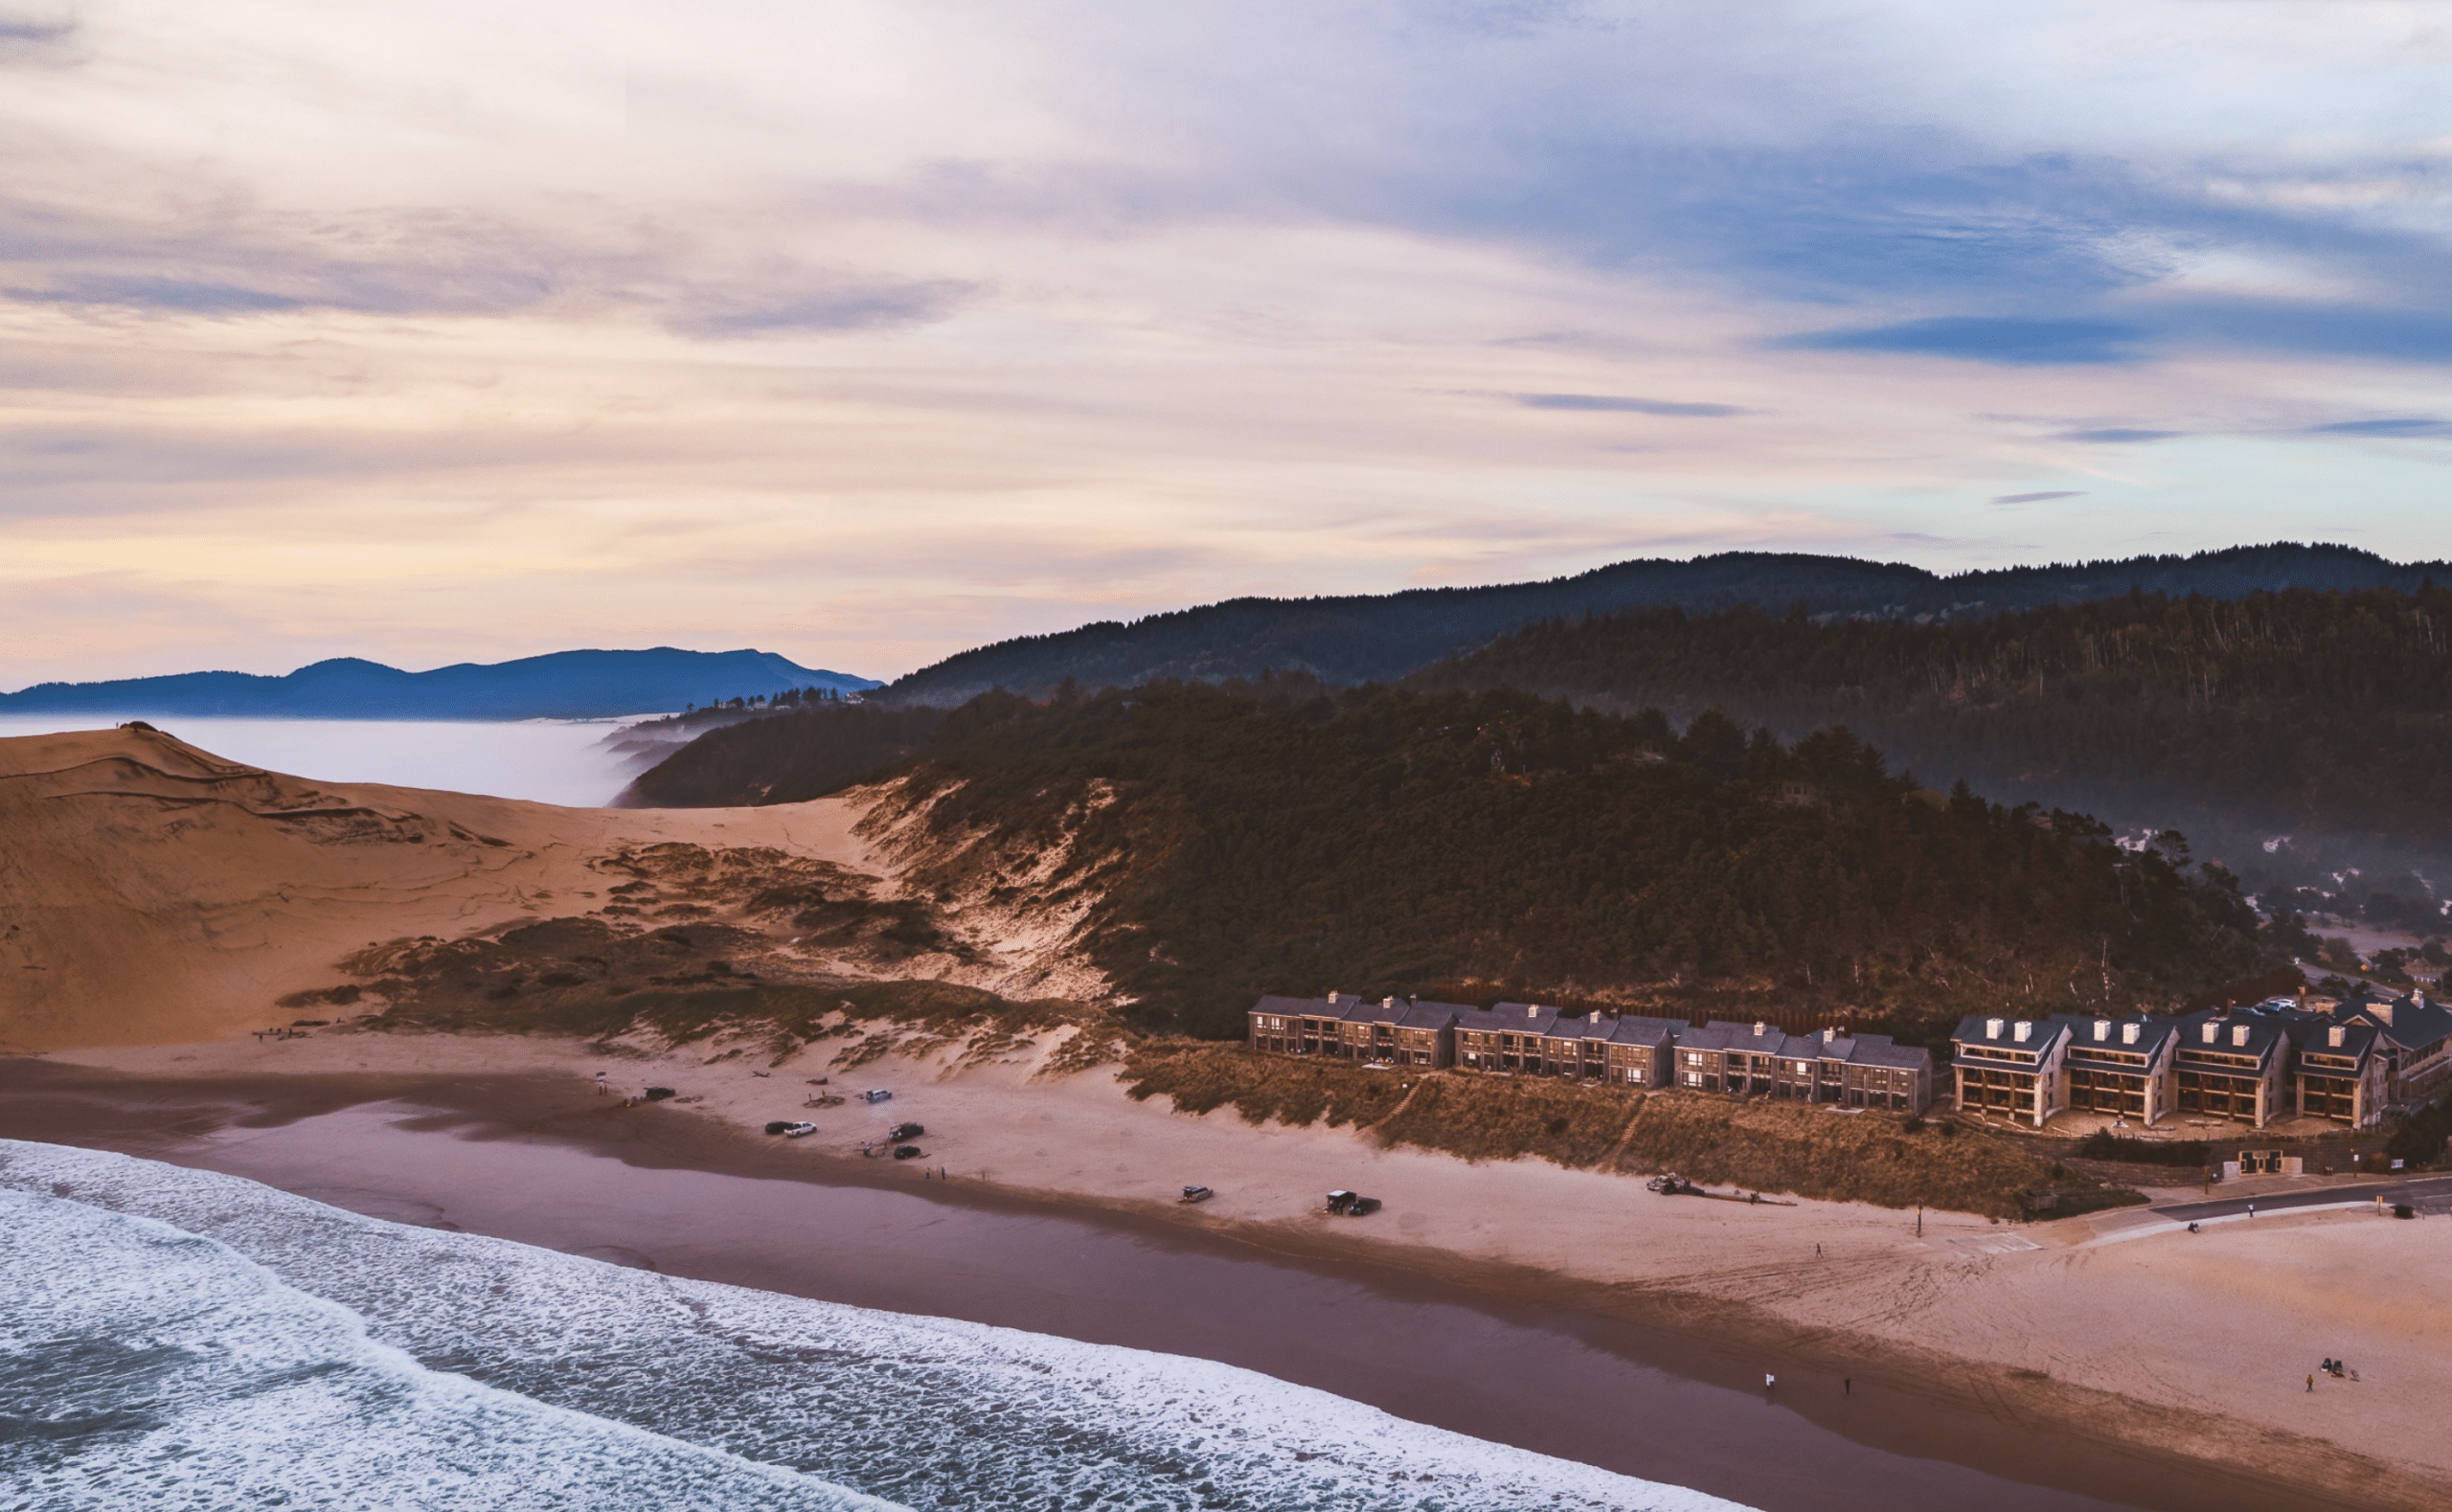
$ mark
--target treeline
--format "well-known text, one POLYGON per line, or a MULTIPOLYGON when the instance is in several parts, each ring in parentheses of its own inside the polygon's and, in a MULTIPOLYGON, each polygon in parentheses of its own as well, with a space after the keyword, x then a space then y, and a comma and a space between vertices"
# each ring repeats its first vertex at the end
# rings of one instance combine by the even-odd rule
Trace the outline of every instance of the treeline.
MULTIPOLYGON (((2282 866, 2285 841, 2266 864, 2259 841, 2292 835, 2303 852, 2315 833, 2452 851, 2452 590, 2258 593, 2234 600, 2144 595, 1931 623, 1873 618, 1819 621, 1802 613, 1644 611, 1535 625, 1417 677, 1424 688, 1516 687, 1609 708, 1729 709, 1742 718, 1794 731, 1843 721, 1931 780, 1964 778, 1996 797, 2066 803, 2102 813, 2181 815, 2221 836, 2233 866, 2282 866)), ((2407 879, 2375 877, 2370 883, 2408 889, 2407 879)))
POLYGON ((620 801, 626 807, 739 806, 806 801, 885 776, 924 745, 945 715, 942 711, 922 706, 892 708, 829 699, 710 730, 635 780, 620 801))
MULTIPOLYGON (((1828 1004, 1867 1026, 1927 1037, 1963 1012, 1995 1004, 2035 1011, 2168 1006, 2278 964, 2251 912, 2219 871, 2191 866, 2178 845, 2128 855, 2088 818, 1918 791, 1847 730, 1824 730, 1788 744, 1708 711, 1679 729, 1656 710, 1617 717, 1514 691, 1322 690, 1305 681, 1165 686, 1033 701, 992 693, 948 714, 909 766, 906 798, 946 834, 997 837, 963 852, 972 872, 920 878, 933 889, 1005 888, 1054 850, 1071 858, 1050 889, 1086 888, 1096 899, 1088 949, 1153 1025, 1224 1037, 1260 992, 1406 994, 1436 984, 1480 984, 1479 997, 1603 1002, 1665 1012, 1744 1011, 1751 1003, 1828 1004)), ((736 745, 759 725, 711 736, 736 745)))
POLYGON ((1746 605, 1773 611, 1797 601, 1815 614, 1957 618, 2147 592, 2229 598, 2289 586, 2335 589, 2415 588, 2442 564, 2391 562, 2371 553, 2335 545, 2276 543, 2197 553, 1976 571, 1943 576, 1911 565, 1797 553, 1729 553, 1685 560, 1636 559, 1549 581, 1305 598, 1244 598, 977 647, 906 675, 881 691, 889 701, 951 706, 996 688, 1042 696, 1069 679, 1092 689, 1175 679, 1221 682, 1268 672, 1307 674, 1338 686, 1397 679, 1538 621, 1667 605, 1705 614, 1746 605))

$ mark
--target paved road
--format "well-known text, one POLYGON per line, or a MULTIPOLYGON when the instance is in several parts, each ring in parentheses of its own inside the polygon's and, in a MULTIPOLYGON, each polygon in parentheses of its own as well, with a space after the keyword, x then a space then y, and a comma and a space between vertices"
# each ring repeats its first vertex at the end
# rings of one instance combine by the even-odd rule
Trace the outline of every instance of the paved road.
POLYGON ((2452 1175, 2331 1186, 2155 1207, 2150 1209, 2160 1216, 2183 1222, 2244 1214, 2252 1203, 2259 1213, 2340 1203, 2368 1203, 2381 1195, 2388 1203, 2452 1200, 2452 1175))

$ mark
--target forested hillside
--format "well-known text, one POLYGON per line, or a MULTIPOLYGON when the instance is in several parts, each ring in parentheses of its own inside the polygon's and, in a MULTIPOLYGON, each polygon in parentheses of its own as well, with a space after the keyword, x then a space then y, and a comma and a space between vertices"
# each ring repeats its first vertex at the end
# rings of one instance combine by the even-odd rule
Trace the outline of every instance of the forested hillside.
POLYGON ((2255 594, 2235 601, 2146 595, 1925 624, 1889 619, 1818 623, 1802 614, 1641 612, 1534 626, 1417 678, 1423 688, 1515 687, 1622 710, 1656 705, 1683 714, 1714 706, 1787 732, 1844 722, 1931 782, 1966 779, 1993 798, 2078 806, 2116 820, 2179 826, 2255 883, 2325 880, 2329 871, 2358 865, 2362 876, 2325 884, 2362 897, 2380 890, 2403 905, 2427 898, 2427 883, 2399 873, 2452 852, 2452 587, 2414 591, 2255 594))
POLYGON ((2452 583, 2452 566, 2399 563, 2340 546, 2283 543, 2195 554, 1939 575, 1909 565, 1791 553, 1733 553, 1688 560, 1638 559, 1544 582, 1298 599, 1243 598, 1154 616, 1130 623, 1101 622, 1056 634, 1017 639, 966 651, 897 680, 884 695, 891 701, 949 707, 994 688, 1042 695, 1069 679, 1092 688, 1171 679, 1220 681, 1270 672, 1307 674, 1336 686, 1396 679, 1538 621, 1663 605, 1707 614, 1744 605, 1777 611, 1801 602, 1810 615, 1952 618, 2123 596, 2135 591, 2226 598, 2293 587, 2352 590, 2381 585, 2412 590, 2430 577, 2452 583))
POLYGON ((1974 1006, 2063 1009, 2165 1004, 2273 968, 2277 960, 2226 880, 2156 851, 2124 855, 2086 818, 2003 808, 1967 794, 1919 794, 1850 734, 1821 731, 1788 746, 1707 713, 1680 732, 1657 712, 1616 717, 1512 692, 1426 694, 1379 688, 1328 694, 1305 682, 1227 688, 1173 685, 1034 702, 989 694, 948 715, 912 765, 900 799, 943 835, 990 836, 923 887, 1093 893, 1090 951, 1153 1021, 1222 1036, 1260 992, 1428 993, 1649 1005, 1669 1012, 1846 1011, 1854 1023, 1925 1033, 1974 1006), (1038 866, 1051 853, 1070 858, 1053 880, 1038 866))
POLYGON ((733 806, 803 801, 883 776, 924 745, 943 717, 943 711, 925 706, 898 708, 825 702, 713 727, 636 779, 615 806, 647 807, 733 806))

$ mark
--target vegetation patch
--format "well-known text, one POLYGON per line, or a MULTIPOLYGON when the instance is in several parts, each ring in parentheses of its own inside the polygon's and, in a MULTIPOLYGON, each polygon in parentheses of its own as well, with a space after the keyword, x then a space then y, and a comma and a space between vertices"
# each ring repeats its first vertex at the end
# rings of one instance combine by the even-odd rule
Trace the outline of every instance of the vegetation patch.
POLYGON ((1682 1092, 1644 1092, 1449 1072, 1404 1073, 1252 1054, 1237 1048, 1178 1040, 1146 1043, 1128 1055, 1123 1078, 1134 1098, 1167 1095, 1177 1111, 1200 1115, 1230 1106, 1246 1121, 1363 1126, 1387 1144, 1412 1146, 1478 1161, 1532 1156, 1563 1166, 1645 1175, 1672 1171, 1704 1185, 1904 1208, 1919 1205, 2003 1218, 2069 1214, 2141 1202, 2142 1197, 1956 1124, 1779 1102, 1736 1100, 1682 1092))

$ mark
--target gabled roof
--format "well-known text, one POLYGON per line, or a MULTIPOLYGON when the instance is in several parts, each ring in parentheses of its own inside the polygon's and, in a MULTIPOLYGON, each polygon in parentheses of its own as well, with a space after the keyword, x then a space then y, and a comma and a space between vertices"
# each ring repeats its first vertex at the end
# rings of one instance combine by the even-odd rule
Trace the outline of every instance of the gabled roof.
POLYGON ((2115 1050, 2153 1057, 2179 1030, 2178 1021, 2166 1016, 2141 1015, 2119 1019, 2099 1016, 2057 1014, 2052 1016, 2053 1024, 2066 1027, 2071 1036, 2071 1053, 2075 1055, 2090 1049, 2115 1050), (2124 1038, 2127 1027, 2137 1027, 2137 1038, 2133 1043, 2124 1038), (2108 1026, 2105 1038, 2097 1039, 2097 1026, 2108 1026))
POLYGON ((2429 1050, 2452 1036, 2452 1010, 2417 993, 2409 998, 2380 1004, 2374 1000, 2355 1000, 2344 1003, 2333 1016, 2342 1020, 2372 1025, 2380 1029, 2385 1040, 2405 1050, 2429 1050))
POLYGON ((1623 1015, 1610 1021, 1607 1038, 1612 1043, 1664 1047, 1675 1041, 1687 1028, 1686 1021, 1633 1015, 1623 1015))
POLYGON ((1403 1027, 1421 1028, 1445 1028, 1457 1023, 1463 1015, 1478 1011, 1470 1005, 1418 1000, 1413 1004, 1411 1012, 1400 1022, 1403 1027))
POLYGON ((2178 1053, 2183 1057, 2198 1054, 2249 1055, 2263 1059, 2287 1039, 2283 1023, 2274 1016, 2206 1011, 2184 1016, 2179 1021, 2178 1053), (2211 1041, 2206 1037, 2209 1027, 2214 1031, 2211 1041))
POLYGON ((1962 1049, 1978 1046, 2034 1052, 2040 1059, 2057 1041, 2070 1035, 2069 1026, 2061 1020, 2067 1016, 2045 1016, 2023 1019, 2009 1015, 1972 1015, 1963 1019, 1952 1036, 1953 1045, 1962 1049), (2018 1025, 2028 1025, 2028 1039, 2022 1042, 2015 1037, 2018 1025))
POLYGON ((1861 1034, 1854 1037, 1848 1055, 1849 1063, 1902 1069, 1930 1069, 1931 1051, 1919 1047, 1900 1047, 1890 1036, 1877 1034, 1861 1034))
POLYGON ((1341 1003, 1325 998, 1312 999, 1264 994, 1249 1012, 1277 1015, 1321 1017, 1341 1017, 1352 1000, 1341 1003))
POLYGON ((1546 1034, 1559 1017, 1560 1009, 1531 1004, 1503 1003, 1490 1009, 1467 1009, 1459 1015, 1458 1027, 1487 1032, 1532 1033, 1546 1034))
POLYGON ((2294 1013, 2282 1020, 2281 1026, 2302 1054, 2347 1056, 2361 1066, 2373 1054, 2383 1038, 2380 1030, 2369 1023, 2341 1023, 2323 1015, 2294 1013), (2342 1043, 2332 1044, 2332 1033, 2339 1029, 2342 1043))

